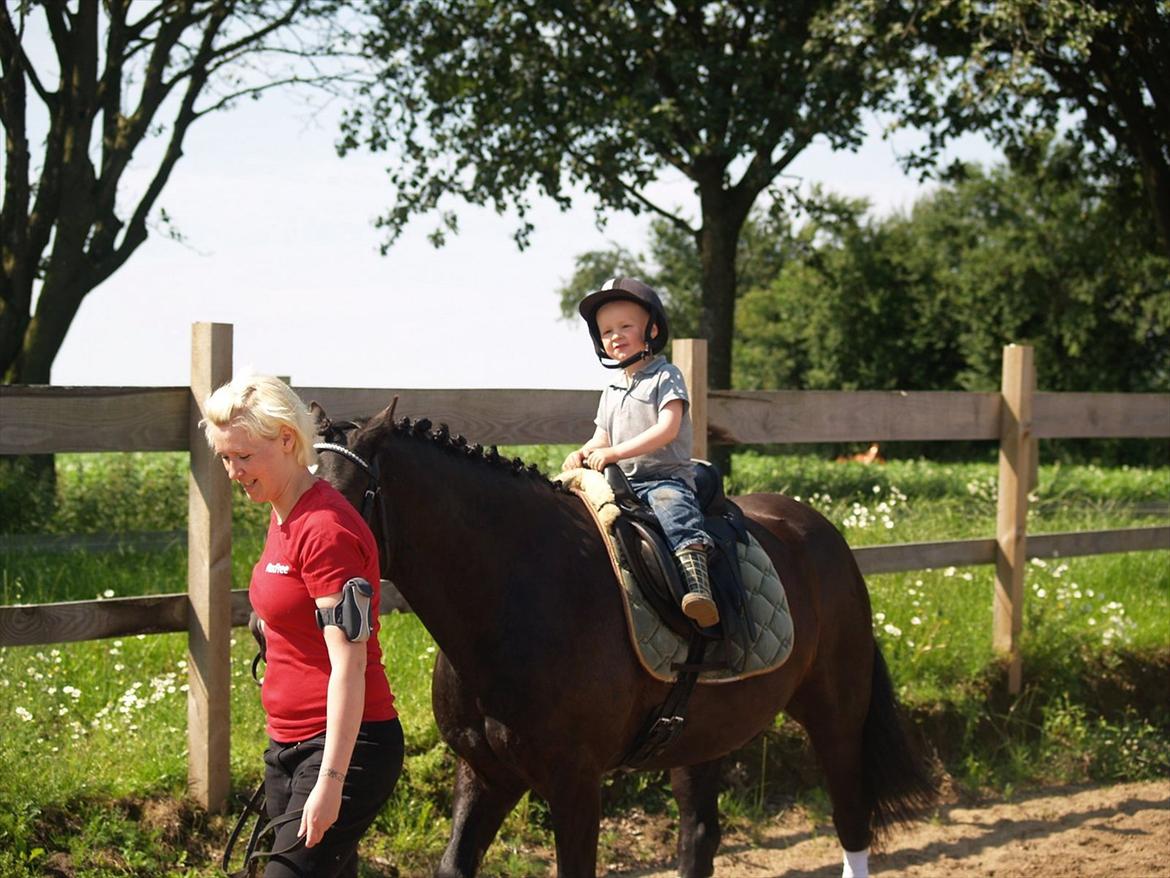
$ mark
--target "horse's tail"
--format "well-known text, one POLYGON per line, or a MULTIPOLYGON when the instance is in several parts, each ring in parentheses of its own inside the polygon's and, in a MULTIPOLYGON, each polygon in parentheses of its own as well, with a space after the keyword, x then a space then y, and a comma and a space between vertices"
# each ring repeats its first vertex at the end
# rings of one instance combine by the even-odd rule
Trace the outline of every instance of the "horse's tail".
POLYGON ((892 824, 911 820, 934 803, 938 794, 938 788, 926 762, 912 743, 901 716, 886 663, 879 647, 875 642, 870 702, 863 728, 863 784, 871 809, 871 827, 879 839, 892 824))

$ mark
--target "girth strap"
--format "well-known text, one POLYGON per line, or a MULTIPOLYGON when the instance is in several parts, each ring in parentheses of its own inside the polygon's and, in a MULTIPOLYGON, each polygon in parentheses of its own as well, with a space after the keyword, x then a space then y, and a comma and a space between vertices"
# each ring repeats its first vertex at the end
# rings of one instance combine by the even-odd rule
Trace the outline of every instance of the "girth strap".
POLYGON ((662 752, 675 741, 684 729, 689 698, 701 672, 711 669, 715 666, 704 663, 704 654, 708 641, 703 635, 696 631, 691 634, 686 661, 672 665, 672 669, 677 671, 677 677, 662 705, 651 713, 642 729, 635 738, 620 765, 630 768, 639 768, 662 752))

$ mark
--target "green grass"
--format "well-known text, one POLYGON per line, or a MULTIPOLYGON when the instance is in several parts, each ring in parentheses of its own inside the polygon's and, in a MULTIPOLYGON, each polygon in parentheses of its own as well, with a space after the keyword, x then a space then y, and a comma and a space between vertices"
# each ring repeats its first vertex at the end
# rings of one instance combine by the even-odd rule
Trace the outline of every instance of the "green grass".
MULTIPOLYGON (((905 706, 959 784, 1003 786, 1038 781, 1153 778, 1170 773, 1170 562, 1163 551, 1032 562, 1025 577, 1024 692, 1015 700, 1005 695, 1003 669, 991 645, 992 570, 989 566, 870 576, 876 633, 905 706)), ((55 857, 81 875, 211 876, 230 821, 205 815, 181 802, 186 780, 186 637, 176 634, 1 650, 0 671, 0 876, 43 875, 55 857)), ((995 464, 892 461, 880 467, 832 463, 810 455, 767 456, 737 455, 731 493, 779 489, 811 502, 839 527, 853 545, 991 536, 994 532, 995 464)), ((395 797, 367 838, 368 875, 426 874, 446 843, 453 763, 431 720, 429 688, 436 647, 412 615, 383 618, 382 643, 407 737, 407 764, 395 797)), ((26 486, 9 481, 0 504, 0 531, 11 533, 86 533, 178 530, 185 525, 185 460, 182 455, 60 455, 57 517, 45 517, 34 502, 14 502, 26 486)), ((185 545, 154 551, 0 554, 0 603, 28 603, 183 591, 186 574, 185 545)), ((1170 499, 1170 469, 1053 465, 1041 467, 1028 527, 1031 533, 1156 524, 1170 499)), ((796 791, 814 806, 823 800, 817 772, 797 724, 779 717, 774 728, 728 760, 723 808, 738 823, 759 819, 796 791)), ((238 793, 259 781, 264 719, 249 671, 253 648, 246 631, 239 628, 233 648, 232 779, 238 793)), ((487 872, 517 876, 547 874, 550 831, 544 803, 525 797, 488 855, 487 872)), ((610 814, 635 806, 656 813, 673 807, 661 774, 608 778, 602 796, 610 814)), ((237 587, 244 587, 263 538, 265 510, 236 501, 233 573, 237 587)), ((500 449, 555 472, 568 449, 556 446, 500 449)))

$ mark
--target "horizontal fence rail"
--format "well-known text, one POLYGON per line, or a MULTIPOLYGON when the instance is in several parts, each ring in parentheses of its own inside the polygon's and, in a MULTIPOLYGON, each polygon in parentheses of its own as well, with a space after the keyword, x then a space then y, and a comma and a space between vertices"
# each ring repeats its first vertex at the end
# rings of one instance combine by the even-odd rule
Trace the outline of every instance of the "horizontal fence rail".
MULTIPOLYGON (((0 606, 0 645, 8 647, 72 642, 147 634, 187 631, 188 596, 184 593, 173 594, 38 604, 0 606)), ((996 540, 989 538, 870 546, 852 549, 860 569, 865 575, 995 564, 996 540)), ((1170 525, 1139 528, 1029 535, 1027 546, 1027 558, 1054 558, 1152 550, 1170 550, 1170 525)), ((389 581, 383 581, 380 613, 411 612, 409 604, 389 581)), ((246 590, 232 590, 231 624, 236 627, 247 625, 251 609, 246 590)))
MULTIPOLYGON (((25 646, 84 641, 149 634, 184 632, 188 630, 190 601, 186 593, 167 594, 39 604, 0 606, 0 646, 25 646)), ((231 626, 239 627, 248 625, 251 608, 246 588, 231 591, 231 626)), ((410 612, 409 606, 392 584, 384 582, 380 610, 383 615, 393 612, 410 612)))
MULTIPOLYGON (((867 575, 874 574, 995 564, 997 543, 994 538, 976 539, 883 545, 853 548, 853 553, 862 572, 867 575)), ((1170 549, 1170 525, 1096 531, 1030 534, 1027 543, 1026 558, 1058 558, 1137 551, 1170 549)))
POLYGON ((708 395, 708 433, 713 443, 742 444, 918 440, 969 440, 998 438, 1000 399, 997 393, 836 391, 711 391, 708 395))
MULTIPOLYGON (((100 388, 0 386, 0 456, 75 452, 122 451, 187 451, 189 447, 189 409, 191 398, 188 388, 100 388)), ((305 402, 317 401, 333 420, 369 417, 386 407, 397 396, 396 414, 448 424, 451 430, 482 444, 574 443, 593 433, 597 402, 596 391, 552 390, 405 390, 296 387, 305 402)))
MULTIPOLYGON (((1000 432, 1000 395, 996 393, 867 391, 715 391, 708 392, 709 438, 714 444, 744 444, 879 441, 996 440, 1000 432)), ((93 388, 0 386, 0 455, 92 451, 187 451, 190 392, 185 388, 93 388)), ((297 387, 305 401, 316 400, 333 420, 371 416, 398 398, 396 414, 430 419, 483 444, 575 443, 592 433, 598 393, 584 390, 406 390, 297 387)), ((1037 438, 1170 438, 1170 405, 1165 394, 1065 393, 1035 393, 1032 433, 1037 438)))
POLYGON ((190 397, 189 388, 0 386, 0 455, 22 455, 66 452, 137 451, 187 451, 189 444, 188 420, 190 397))
POLYGON ((1144 393, 1123 394, 1109 393, 1056 393, 1036 392, 1033 398, 1033 436, 1039 438, 1170 438, 1170 397, 1166 394, 1144 393))

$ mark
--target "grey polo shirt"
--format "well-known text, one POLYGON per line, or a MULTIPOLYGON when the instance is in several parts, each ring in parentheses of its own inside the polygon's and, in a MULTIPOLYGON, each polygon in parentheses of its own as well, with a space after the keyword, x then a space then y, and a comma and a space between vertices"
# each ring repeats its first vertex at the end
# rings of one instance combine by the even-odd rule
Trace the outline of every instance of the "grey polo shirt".
POLYGON ((689 397, 681 371, 659 354, 629 380, 623 372, 619 373, 619 382, 608 385, 602 392, 595 423, 608 434, 612 446, 636 436, 657 423, 659 414, 666 404, 677 399, 683 402, 683 417, 678 434, 674 440, 656 451, 620 461, 619 465, 629 478, 643 480, 670 477, 679 478, 694 489, 693 476, 690 461, 693 444, 692 424, 688 415, 689 397))

